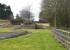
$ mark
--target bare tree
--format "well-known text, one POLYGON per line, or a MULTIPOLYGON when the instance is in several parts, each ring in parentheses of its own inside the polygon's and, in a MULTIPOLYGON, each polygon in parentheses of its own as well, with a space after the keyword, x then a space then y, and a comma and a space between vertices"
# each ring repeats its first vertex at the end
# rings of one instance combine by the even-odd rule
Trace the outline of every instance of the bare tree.
POLYGON ((23 9, 20 11, 20 15, 24 21, 28 23, 33 21, 33 15, 30 11, 30 7, 26 7, 28 8, 23 9))

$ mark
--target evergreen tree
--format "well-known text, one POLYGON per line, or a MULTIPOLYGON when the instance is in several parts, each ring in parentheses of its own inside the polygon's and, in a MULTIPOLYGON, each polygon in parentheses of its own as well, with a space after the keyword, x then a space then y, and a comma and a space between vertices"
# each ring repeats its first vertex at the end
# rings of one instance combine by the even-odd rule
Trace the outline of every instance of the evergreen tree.
POLYGON ((0 2, 0 19, 10 19, 11 18, 11 14, 13 18, 13 14, 11 10, 10 6, 6 6, 5 4, 1 4, 0 2))

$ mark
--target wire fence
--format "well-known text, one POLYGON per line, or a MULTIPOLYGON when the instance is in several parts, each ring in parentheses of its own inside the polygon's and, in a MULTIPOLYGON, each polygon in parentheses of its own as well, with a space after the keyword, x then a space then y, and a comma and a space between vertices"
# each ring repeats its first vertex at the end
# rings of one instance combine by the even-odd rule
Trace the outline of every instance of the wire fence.
POLYGON ((66 47, 70 50, 70 32, 64 30, 58 29, 54 29, 54 34, 56 39, 60 42, 66 47))

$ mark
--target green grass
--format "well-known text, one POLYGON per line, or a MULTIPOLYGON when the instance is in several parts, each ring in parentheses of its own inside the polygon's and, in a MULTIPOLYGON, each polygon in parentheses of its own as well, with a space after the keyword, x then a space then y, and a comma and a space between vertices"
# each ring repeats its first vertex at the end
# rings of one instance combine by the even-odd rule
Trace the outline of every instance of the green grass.
POLYGON ((0 28, 0 33, 5 32, 12 32, 12 29, 8 28, 0 28))
POLYGON ((67 50, 67 49, 63 47, 60 43, 57 43, 59 42, 55 40, 53 36, 51 31, 46 29, 40 29, 38 30, 28 30, 33 32, 31 33, 33 34, 30 34, 23 36, 15 38, 10 39, 0 40, 0 50, 67 50))

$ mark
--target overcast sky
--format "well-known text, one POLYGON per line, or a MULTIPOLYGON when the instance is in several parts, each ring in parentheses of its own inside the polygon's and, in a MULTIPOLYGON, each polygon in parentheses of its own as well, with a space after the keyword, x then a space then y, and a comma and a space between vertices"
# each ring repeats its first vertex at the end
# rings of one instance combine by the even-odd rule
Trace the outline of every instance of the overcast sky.
POLYGON ((0 3, 3 3, 7 5, 10 5, 13 13, 15 17, 17 13, 18 15, 19 13, 19 11, 26 7, 30 5, 31 7, 32 5, 31 10, 32 13, 33 11, 35 18, 36 22, 39 18, 38 17, 41 10, 41 6, 42 0, 0 0, 0 3))

